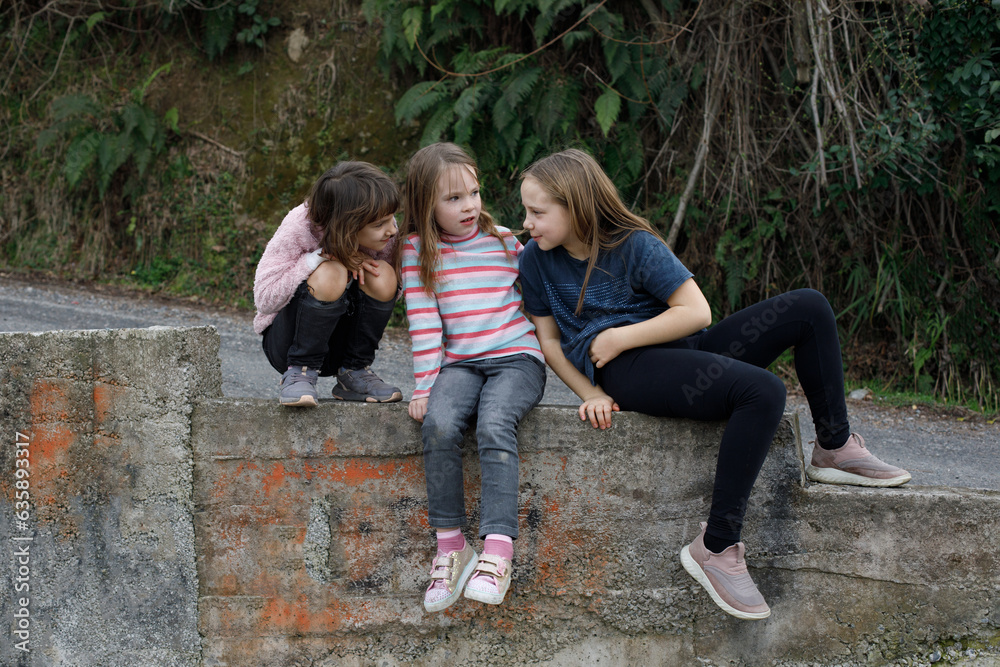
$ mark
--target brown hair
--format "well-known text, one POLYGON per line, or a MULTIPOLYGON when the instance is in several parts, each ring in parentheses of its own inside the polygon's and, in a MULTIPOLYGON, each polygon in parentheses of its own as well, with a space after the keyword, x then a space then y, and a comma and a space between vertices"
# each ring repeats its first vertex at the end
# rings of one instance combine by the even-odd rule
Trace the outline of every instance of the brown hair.
POLYGON ((522 173, 521 179, 533 178, 552 199, 567 209, 574 234, 589 247, 590 253, 586 271, 575 311, 578 316, 582 310, 585 290, 601 251, 618 247, 635 231, 647 231, 660 238, 647 220, 629 211, 622 201, 616 187, 593 157, 579 149, 568 149, 540 159, 522 173))
MULTIPOLYGON (((478 170, 472 157, 456 144, 443 142, 429 145, 416 152, 410 160, 404 191, 405 203, 403 228, 406 234, 417 233, 421 242, 419 257, 419 276, 428 294, 437 287, 437 269, 440 264, 440 232, 433 214, 436 202, 441 193, 437 192, 437 184, 441 174, 453 166, 463 166, 469 169, 478 182, 478 170)), ((496 238, 509 258, 510 252, 491 215, 482 208, 477 223, 480 230, 496 238)))
MULTIPOLYGON (((369 224, 394 214, 399 210, 400 196, 398 188, 388 176, 375 166, 365 162, 348 161, 339 163, 327 171, 314 183, 307 201, 308 216, 320 236, 320 247, 325 254, 335 259, 352 271, 359 270, 363 258, 359 252, 357 237, 359 231, 369 224)), ((390 263, 398 272, 401 243, 395 242, 390 263)))

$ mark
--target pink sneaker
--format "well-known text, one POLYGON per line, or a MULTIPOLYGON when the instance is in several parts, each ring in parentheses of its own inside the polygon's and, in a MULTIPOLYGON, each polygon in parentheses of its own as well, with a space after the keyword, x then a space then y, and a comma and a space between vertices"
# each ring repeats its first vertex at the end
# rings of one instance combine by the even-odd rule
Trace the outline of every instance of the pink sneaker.
POLYGON ((424 601, 424 606, 427 612, 441 611, 452 605, 461 595, 466 583, 472 574, 477 564, 477 554, 471 545, 467 541, 463 551, 453 551, 443 556, 435 557, 432 562, 431 578, 432 582, 425 592, 424 601))
POLYGON ((718 606, 724 611, 738 618, 746 620, 757 620, 767 618, 771 611, 748 573, 744 559, 745 547, 742 542, 732 545, 719 554, 708 551, 704 544, 704 537, 707 523, 701 522, 701 532, 693 542, 683 548, 680 554, 682 565, 689 574, 704 587, 718 606))
POLYGON ((483 553, 479 558, 473 577, 466 586, 464 595, 467 598, 486 603, 496 605, 502 603, 511 582, 512 570, 512 563, 501 556, 483 553))
POLYGON ((832 450, 825 450, 817 445, 813 450, 811 462, 806 468, 807 477, 813 481, 834 484, 845 484, 872 487, 889 487, 901 485, 909 481, 912 477, 907 471, 883 462, 868 451, 861 436, 853 432, 843 447, 832 450))

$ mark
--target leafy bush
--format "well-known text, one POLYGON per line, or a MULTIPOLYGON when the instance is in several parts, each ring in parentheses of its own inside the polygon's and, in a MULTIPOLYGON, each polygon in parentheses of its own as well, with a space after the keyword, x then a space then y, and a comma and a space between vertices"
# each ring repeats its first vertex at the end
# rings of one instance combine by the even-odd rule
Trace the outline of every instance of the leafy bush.
MULTIPOLYGON (((1000 72, 1000 14, 996 5, 982 0, 945 0, 927 13, 903 4, 756 0, 681 4, 674 1, 490 0, 453 1, 365 0, 366 17, 382 26, 383 67, 405 85, 395 109, 399 124, 422 124, 422 144, 445 139, 470 146, 486 176, 486 192, 512 192, 508 180, 538 156, 580 144, 601 160, 627 201, 652 217, 713 300, 719 317, 761 298, 798 286, 817 287, 831 298, 844 328, 846 358, 862 372, 884 373, 884 379, 997 408, 996 380, 1000 377, 1000 343, 980 337, 1000 324, 1000 236, 994 223, 1000 210, 1000 72)), ((517 216, 516 192, 498 202, 501 216, 517 216)))
MULTIPOLYGON (((697 89, 700 82, 682 75, 660 44, 650 43, 637 27, 649 17, 628 4, 613 12, 604 1, 595 5, 583 0, 564 0, 538 3, 524 0, 421 3, 390 0, 367 0, 363 5, 368 18, 382 21, 382 52, 385 69, 405 68, 406 75, 427 79, 412 84, 395 105, 399 123, 423 122, 422 145, 446 138, 471 147, 498 185, 555 146, 583 145, 598 156, 620 187, 632 194, 642 181, 644 162, 643 141, 668 130, 689 89, 697 89)), ((518 206, 509 200, 503 208, 510 214, 518 206)))
POLYGON ((143 102, 145 90, 157 75, 171 68, 168 64, 157 69, 121 108, 102 109, 89 95, 69 95, 53 100, 50 115, 56 123, 38 135, 36 146, 41 153, 60 140, 69 141, 65 151, 63 172, 71 188, 76 188, 89 177, 96 183, 99 198, 104 199, 113 179, 129 167, 124 178, 124 193, 134 201, 144 190, 143 180, 152 160, 164 151, 167 130, 177 131, 177 108, 171 108, 161 120, 143 102))
POLYGON ((281 20, 275 16, 266 17, 260 11, 260 0, 243 0, 238 6, 230 0, 217 0, 206 6, 203 15, 204 47, 210 61, 220 57, 226 50, 234 36, 237 42, 244 45, 254 45, 262 50, 265 45, 265 37, 270 28, 281 25, 281 20))

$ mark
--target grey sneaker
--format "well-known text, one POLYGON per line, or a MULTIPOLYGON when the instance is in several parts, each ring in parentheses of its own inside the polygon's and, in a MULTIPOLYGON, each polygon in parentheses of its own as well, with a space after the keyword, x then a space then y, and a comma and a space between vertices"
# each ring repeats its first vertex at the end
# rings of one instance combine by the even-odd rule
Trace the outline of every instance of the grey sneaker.
POLYGON ((338 382, 332 391, 333 397, 342 400, 372 402, 384 403, 400 401, 403 395, 399 388, 387 384, 374 373, 367 368, 352 370, 341 368, 337 375, 338 382))
POLYGON ((910 481, 911 475, 907 471, 882 461, 867 450, 864 439, 856 433, 852 433, 847 441, 842 447, 832 450, 825 450, 816 445, 813 450, 811 462, 806 468, 807 477, 813 481, 834 484, 845 484, 872 487, 891 487, 898 486, 910 481))
POLYGON ((693 542, 682 549, 680 557, 684 568, 709 594, 714 602, 724 611, 735 617, 746 620, 758 620, 766 618, 770 615, 770 610, 748 573, 744 558, 745 548, 742 541, 730 546, 718 554, 709 551, 703 543, 707 524, 701 522, 701 532, 693 542))
POLYGON ((314 407, 318 406, 316 385, 318 378, 318 371, 304 366, 302 367, 289 367, 282 376, 280 384, 280 393, 279 400, 282 406, 314 407))

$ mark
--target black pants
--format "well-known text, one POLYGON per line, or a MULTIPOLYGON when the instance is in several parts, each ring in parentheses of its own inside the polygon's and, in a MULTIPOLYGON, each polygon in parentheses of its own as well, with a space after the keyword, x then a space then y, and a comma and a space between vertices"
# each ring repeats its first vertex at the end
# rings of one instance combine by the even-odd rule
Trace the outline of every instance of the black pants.
POLYGON ((749 496, 785 408, 786 391, 781 379, 764 369, 786 349, 794 348, 795 370, 808 400, 816 428, 818 447, 835 448, 845 443, 850 434, 845 401, 841 353, 834 313, 824 295, 808 288, 774 297, 731 315, 708 330, 672 343, 628 350, 597 371, 597 380, 622 409, 653 415, 708 420, 728 420, 720 446, 707 534, 730 543, 738 542, 749 496))
POLYGON ((307 366, 318 370, 321 376, 335 375, 341 367, 353 370, 370 366, 386 326, 392 314, 395 301, 381 302, 364 293, 356 281, 352 281, 339 300, 331 302, 318 301, 309 291, 305 280, 299 286, 290 303, 278 313, 274 321, 263 333, 262 347, 271 365, 282 374, 290 366, 307 366))

